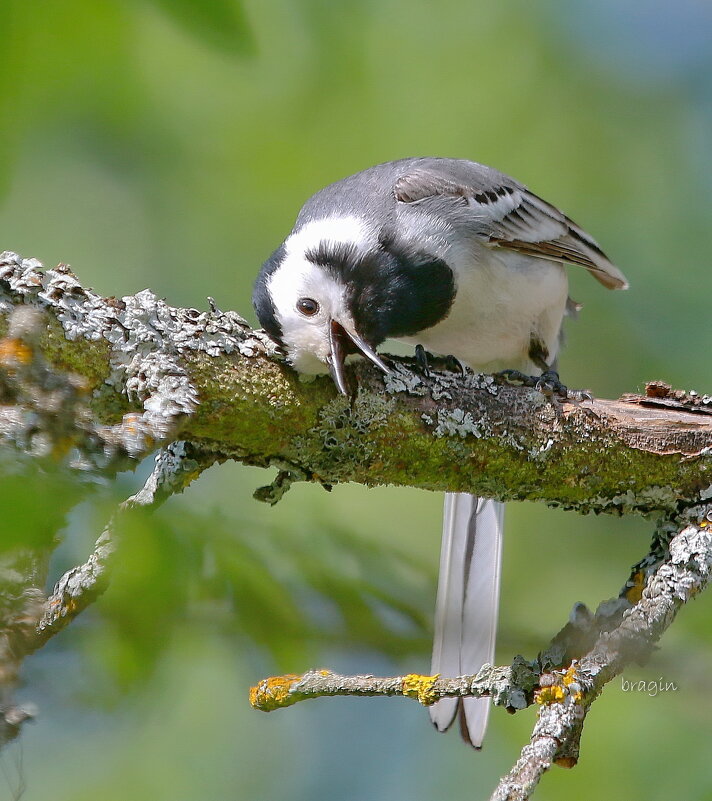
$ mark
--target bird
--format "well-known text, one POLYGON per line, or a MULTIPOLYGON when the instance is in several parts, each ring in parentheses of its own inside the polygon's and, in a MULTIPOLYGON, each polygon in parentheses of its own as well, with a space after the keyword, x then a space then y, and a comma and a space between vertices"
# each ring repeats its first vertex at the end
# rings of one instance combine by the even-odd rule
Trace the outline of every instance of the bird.
MULTIPOLYGON (((376 349, 388 339, 412 344, 426 367, 429 353, 454 359, 477 373, 507 372, 527 376, 546 376, 560 389, 556 367, 564 316, 574 307, 568 295, 567 265, 582 266, 607 289, 626 289, 629 282, 590 235, 554 206, 511 177, 491 167, 464 159, 416 157, 379 164, 324 187, 305 202, 289 235, 263 264, 254 285, 253 302, 261 327, 280 345, 288 361, 300 374, 330 373, 340 394, 351 394, 345 364, 354 354, 364 357, 386 374, 391 369, 376 349)), ((498 613, 504 504, 464 493, 446 493, 430 673, 451 676, 477 673, 484 663, 493 664, 498 613)), ((441 732, 458 720, 463 740, 480 750, 490 710, 489 698, 443 698, 430 707, 430 719, 441 732)))

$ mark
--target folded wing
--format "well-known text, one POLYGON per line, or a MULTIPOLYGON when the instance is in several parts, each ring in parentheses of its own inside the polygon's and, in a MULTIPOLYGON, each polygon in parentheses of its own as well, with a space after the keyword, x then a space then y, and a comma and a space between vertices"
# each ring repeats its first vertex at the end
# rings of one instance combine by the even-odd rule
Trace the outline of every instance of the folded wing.
POLYGON ((428 213, 442 216, 449 222, 470 227, 473 234, 492 246, 505 248, 548 260, 581 265, 608 289, 625 289, 629 285, 622 272, 608 259, 594 239, 558 209, 511 178, 491 168, 472 162, 447 159, 422 159, 419 164, 397 180, 394 190, 396 200, 415 208, 420 207, 428 213))

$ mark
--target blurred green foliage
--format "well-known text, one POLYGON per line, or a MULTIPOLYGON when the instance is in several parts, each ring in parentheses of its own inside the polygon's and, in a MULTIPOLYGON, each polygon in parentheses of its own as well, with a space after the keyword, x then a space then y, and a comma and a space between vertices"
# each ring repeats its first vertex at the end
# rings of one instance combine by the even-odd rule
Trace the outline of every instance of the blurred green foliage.
MULTIPOLYGON (((0 0, 3 63, 0 74, 0 248, 72 265, 83 281, 105 294, 130 294, 148 285, 173 303, 204 307, 206 296, 249 315, 251 284, 261 262, 283 240, 304 198, 324 184, 379 161, 417 154, 471 157, 512 173, 591 230, 632 281, 629 293, 609 293, 572 268, 572 295, 585 306, 561 361, 565 381, 604 396, 638 388, 650 378, 709 392, 712 173, 709 148, 712 119, 712 18, 703 3, 581 2, 370 0, 0 0)), ((410 702, 329 699, 266 716, 248 709, 247 688, 264 674, 324 665, 350 672, 427 671, 429 616, 434 600, 441 498, 412 490, 296 486, 274 510, 250 498, 265 474, 235 464, 213 469, 153 518, 138 518, 127 530, 118 571, 108 595, 25 665, 26 696, 40 703, 41 720, 22 737, 26 801, 257 799, 467 799, 485 796, 528 738, 534 711, 511 717, 495 713, 484 757, 432 732, 423 711, 410 702)), ((712 777, 707 751, 712 660, 708 597, 683 611, 652 663, 629 677, 674 680, 679 690, 652 698, 611 687, 588 718, 580 766, 547 777, 536 798, 606 797, 706 798, 712 777)), ((631 564, 645 552, 651 526, 643 521, 577 517, 530 504, 508 508, 499 659, 535 652, 562 624, 575 600, 594 605, 617 592, 631 564)), ((72 488, 34 481, 0 485, 4 537, 48 537, 71 504, 72 488)), ((130 493, 141 477, 131 477, 118 489, 101 489, 70 514, 51 577, 85 557, 117 497, 130 493)), ((17 749, 1 759, 0 798, 17 787, 17 749)))
MULTIPOLYGON (((306 670, 319 647, 374 649, 393 656, 417 653, 427 646, 427 620, 420 598, 431 589, 431 570, 385 542, 370 542, 332 521, 269 525, 262 519, 246 514, 231 521, 218 512, 200 515, 185 512, 133 518, 122 533, 121 557, 110 589, 98 610, 102 619, 99 636, 107 645, 106 652, 97 651, 110 678, 120 689, 145 680, 177 632, 188 624, 225 636, 235 647, 261 649, 280 672, 306 670)), ((87 651, 94 650, 96 630, 87 631, 87 651)))
POLYGON ((56 543, 58 533, 63 526, 67 515, 74 505, 80 502, 86 494, 88 488, 82 483, 72 481, 70 477, 59 471, 53 472, 45 465, 41 468, 36 465, 22 462, 11 453, 3 453, 0 457, 0 506, 2 513, 2 524, 0 528, 0 557, 22 546, 41 549, 52 549, 56 543), (48 505, 39 504, 37 500, 46 496, 49 500, 48 505))

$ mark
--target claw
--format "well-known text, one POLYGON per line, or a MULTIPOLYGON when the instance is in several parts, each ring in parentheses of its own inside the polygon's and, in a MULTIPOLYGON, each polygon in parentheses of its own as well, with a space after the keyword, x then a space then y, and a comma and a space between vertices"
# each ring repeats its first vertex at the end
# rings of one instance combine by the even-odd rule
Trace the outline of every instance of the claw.
POLYGON ((554 396, 558 399, 573 402, 580 402, 584 400, 592 400, 594 396, 587 390, 569 390, 567 386, 562 383, 556 371, 551 370, 543 373, 536 385, 538 389, 548 396, 554 396))

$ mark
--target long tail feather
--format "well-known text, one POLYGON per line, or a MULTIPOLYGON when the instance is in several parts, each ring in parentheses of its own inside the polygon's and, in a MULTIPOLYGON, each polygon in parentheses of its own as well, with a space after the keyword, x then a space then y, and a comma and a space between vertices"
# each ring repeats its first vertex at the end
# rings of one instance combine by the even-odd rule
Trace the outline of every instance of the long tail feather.
MULTIPOLYGON (((435 618, 435 632, 431 672, 451 676, 476 673, 484 663, 494 661, 499 592, 504 504, 468 495, 448 493, 445 498, 445 506, 439 580, 435 618)), ((431 720, 440 731, 445 731, 458 716, 463 738, 477 748, 481 747, 488 720, 490 701, 486 699, 443 699, 430 708, 431 720)))

